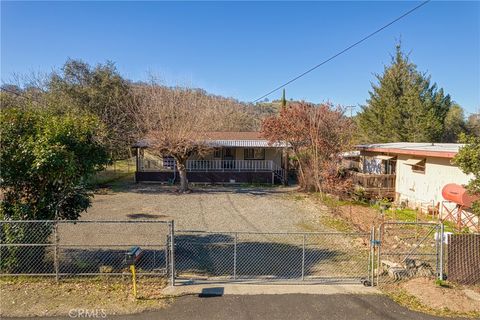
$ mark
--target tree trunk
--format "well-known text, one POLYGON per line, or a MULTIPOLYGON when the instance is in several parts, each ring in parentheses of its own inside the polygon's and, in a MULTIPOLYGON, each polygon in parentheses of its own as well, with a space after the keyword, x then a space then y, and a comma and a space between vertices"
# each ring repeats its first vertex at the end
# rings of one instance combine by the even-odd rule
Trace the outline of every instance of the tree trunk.
POLYGON ((301 190, 308 191, 306 185, 307 185, 306 180, 306 179, 302 164, 302 161, 299 156, 299 152, 295 149, 293 149, 293 153, 297 160, 298 168, 299 174, 300 172, 300 176, 298 180, 299 184, 301 190))
POLYGON ((177 166, 180 178, 180 191, 182 192, 186 192, 188 189, 188 187, 187 172, 185 163, 177 160, 177 166))

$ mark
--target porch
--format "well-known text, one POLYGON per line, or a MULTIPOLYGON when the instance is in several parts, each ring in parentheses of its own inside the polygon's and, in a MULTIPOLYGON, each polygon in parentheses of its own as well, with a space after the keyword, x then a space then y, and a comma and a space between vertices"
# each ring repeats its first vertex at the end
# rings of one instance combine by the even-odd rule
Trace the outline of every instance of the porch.
MULTIPOLYGON (((186 165, 187 169, 187 177, 190 182, 206 183, 283 183, 285 173, 283 168, 278 165, 272 160, 188 160, 186 165)), ((178 172, 175 160, 171 158, 164 158, 163 160, 153 159, 143 159, 139 165, 136 174, 136 181, 147 181, 170 182, 172 183, 178 179, 178 172)))
MULTIPOLYGON (((271 143, 262 137, 259 132, 207 132, 203 141, 211 150, 206 154, 199 155, 195 154, 190 156, 186 163, 187 179, 191 182, 212 183, 286 183, 287 179, 286 172, 288 165, 288 145, 284 143, 271 143)), ((133 146, 136 150, 136 156, 137 160, 136 181, 174 182, 178 180, 178 171, 174 158, 166 156, 160 157, 149 153, 148 149, 149 141, 139 141, 133 146)))
POLYGON ((377 174, 367 173, 353 172, 353 183, 355 187, 364 190, 366 196, 370 198, 395 198, 395 186, 396 174, 377 174))

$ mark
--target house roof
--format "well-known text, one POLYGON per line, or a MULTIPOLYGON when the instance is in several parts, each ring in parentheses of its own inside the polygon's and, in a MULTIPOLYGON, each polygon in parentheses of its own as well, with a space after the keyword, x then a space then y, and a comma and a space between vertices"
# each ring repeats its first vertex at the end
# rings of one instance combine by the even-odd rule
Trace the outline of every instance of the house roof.
POLYGON ((427 156, 445 158, 453 158, 464 144, 450 143, 420 143, 398 142, 393 143, 373 144, 358 145, 356 148, 362 151, 376 152, 390 154, 401 154, 419 156, 427 156))
POLYGON ((229 131, 231 132, 206 132, 202 134, 207 140, 265 140, 265 139, 260 132, 235 132, 229 131))
MULTIPOLYGON (((199 134, 199 140, 203 140, 209 145, 213 147, 261 147, 259 148, 273 147, 280 148, 288 146, 286 143, 277 143, 269 144, 269 141, 267 139, 263 138, 260 132, 233 132, 206 132, 199 134)), ((142 148, 148 147, 148 140, 144 139, 134 144, 133 147, 142 148)))
POLYGON ((279 148, 288 146, 286 143, 276 143, 270 144, 268 140, 264 138, 260 132, 206 132, 203 134, 205 137, 205 141, 210 145, 214 147, 259 147, 263 148, 268 147, 276 147, 279 148))

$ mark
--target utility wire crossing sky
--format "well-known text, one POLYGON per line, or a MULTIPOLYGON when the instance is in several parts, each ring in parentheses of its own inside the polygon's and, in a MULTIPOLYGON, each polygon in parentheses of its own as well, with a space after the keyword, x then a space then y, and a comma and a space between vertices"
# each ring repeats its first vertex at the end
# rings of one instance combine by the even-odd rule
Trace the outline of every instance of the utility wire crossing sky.
POLYGON ((339 52, 327 59, 313 67, 304 72, 292 79, 276 88, 264 95, 253 101, 256 102, 266 97, 284 87, 304 76, 337 57, 349 50, 360 44, 388 27, 428 3, 431 0, 428 0, 423 2, 407 12, 403 14, 397 18, 358 41, 339 52))
POLYGON ((32 2, 1 1, 1 83, 11 82, 14 74, 47 73, 62 66, 68 58, 83 60, 92 65, 113 60, 122 76, 134 81, 145 81, 152 74, 164 80, 165 85, 185 85, 202 88, 211 93, 248 101, 264 95, 270 91, 269 99, 279 99, 282 92, 269 90, 282 88, 288 83, 286 90, 287 99, 317 102, 329 101, 335 104, 359 106, 368 100, 371 84, 390 62, 397 42, 401 40, 403 49, 420 72, 424 72, 468 112, 474 112, 480 105, 480 2, 432 1, 428 3, 407 1, 233 2, 32 2))

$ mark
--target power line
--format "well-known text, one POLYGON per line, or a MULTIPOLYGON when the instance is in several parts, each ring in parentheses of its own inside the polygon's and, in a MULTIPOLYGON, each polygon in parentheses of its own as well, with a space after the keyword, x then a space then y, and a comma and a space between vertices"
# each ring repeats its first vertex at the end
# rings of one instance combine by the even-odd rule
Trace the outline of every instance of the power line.
POLYGON ((256 102, 268 96, 274 92, 282 88, 304 76, 337 57, 356 46, 390 26, 423 6, 432 0, 427 0, 418 5, 395 19, 382 27, 373 32, 334 55, 311 68, 290 80, 283 84, 277 87, 266 94, 253 101, 256 102))

